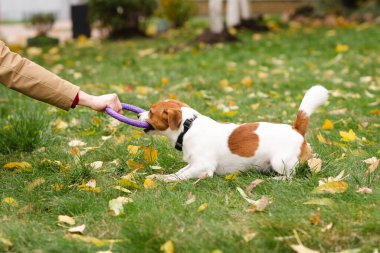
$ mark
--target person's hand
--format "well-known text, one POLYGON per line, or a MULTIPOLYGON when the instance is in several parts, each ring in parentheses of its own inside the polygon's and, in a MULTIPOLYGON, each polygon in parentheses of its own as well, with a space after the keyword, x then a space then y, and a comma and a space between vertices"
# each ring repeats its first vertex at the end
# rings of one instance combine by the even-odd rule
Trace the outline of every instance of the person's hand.
POLYGON ((82 91, 79 91, 79 98, 78 105, 80 105, 88 107, 96 111, 103 112, 107 106, 109 107, 113 110, 118 113, 122 113, 122 106, 117 95, 115 94, 109 94, 98 96, 96 96, 90 95, 82 91))

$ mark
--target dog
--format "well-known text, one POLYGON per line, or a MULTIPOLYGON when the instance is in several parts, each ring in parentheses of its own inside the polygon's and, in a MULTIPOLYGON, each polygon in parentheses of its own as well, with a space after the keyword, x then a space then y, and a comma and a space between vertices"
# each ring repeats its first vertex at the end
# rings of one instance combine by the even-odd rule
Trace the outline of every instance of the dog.
POLYGON ((240 125, 231 123, 221 123, 201 114, 184 103, 174 100, 161 101, 152 105, 149 110, 138 115, 140 121, 147 122, 153 127, 144 131, 149 134, 166 136, 176 149, 183 152, 183 159, 189 164, 177 172, 169 175, 162 175, 158 178, 167 182, 201 178, 206 176, 211 177, 215 174, 220 175, 253 169, 263 172, 274 171, 280 175, 288 177, 293 175, 296 166, 312 157, 312 152, 310 146, 304 139, 311 114, 328 99, 328 91, 322 85, 317 85, 310 88, 306 93, 302 101, 295 121, 293 125, 263 122, 249 123, 240 125))

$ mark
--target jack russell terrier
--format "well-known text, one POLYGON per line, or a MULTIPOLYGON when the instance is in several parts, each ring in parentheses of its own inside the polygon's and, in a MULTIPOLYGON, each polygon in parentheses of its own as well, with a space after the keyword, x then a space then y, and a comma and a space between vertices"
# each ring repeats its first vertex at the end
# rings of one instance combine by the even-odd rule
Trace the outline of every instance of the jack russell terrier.
POLYGON ((305 135, 311 114, 328 99, 328 92, 322 85, 315 85, 307 91, 302 101, 295 121, 293 126, 284 124, 261 122, 239 125, 231 123, 221 123, 201 114, 184 103, 174 100, 161 101, 152 105, 149 111, 139 114, 139 120, 149 123, 153 129, 144 131, 150 134, 164 135, 171 141, 176 149, 183 152, 183 159, 189 164, 176 173, 168 175, 161 175, 157 178, 167 182, 191 179, 207 176, 212 177, 215 173, 219 175, 232 173, 238 171, 245 171, 249 169, 255 169, 262 172, 274 171, 282 175, 291 176, 296 166, 312 157, 312 151, 305 139, 305 135))

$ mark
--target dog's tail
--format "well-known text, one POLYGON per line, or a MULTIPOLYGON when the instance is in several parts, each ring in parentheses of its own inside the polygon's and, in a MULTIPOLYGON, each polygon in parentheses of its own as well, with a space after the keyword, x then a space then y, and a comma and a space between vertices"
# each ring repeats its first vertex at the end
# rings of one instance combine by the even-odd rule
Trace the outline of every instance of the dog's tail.
POLYGON ((322 86, 321 85, 318 85, 311 87, 306 93, 302 101, 298 112, 297 117, 294 123, 293 128, 297 130, 301 135, 305 136, 310 116, 316 109, 327 101, 328 97, 328 90, 322 86))

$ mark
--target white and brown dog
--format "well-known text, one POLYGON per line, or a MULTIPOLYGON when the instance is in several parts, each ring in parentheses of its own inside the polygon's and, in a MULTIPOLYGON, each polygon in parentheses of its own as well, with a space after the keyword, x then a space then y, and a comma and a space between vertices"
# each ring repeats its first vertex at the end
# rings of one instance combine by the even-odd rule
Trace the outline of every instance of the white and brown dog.
POLYGON ((294 125, 261 122, 239 125, 231 123, 219 123, 208 117, 201 114, 187 105, 176 100, 165 100, 152 105, 149 111, 140 114, 139 119, 152 125, 153 129, 145 131, 151 134, 157 134, 166 136, 178 150, 183 151, 183 159, 189 164, 176 173, 159 177, 165 181, 176 181, 202 177, 206 175, 211 177, 215 174, 228 174, 237 171, 245 171, 249 169, 254 169, 264 172, 272 170, 282 175, 288 176, 292 175, 297 164, 305 161, 312 156, 311 150, 305 139, 309 118, 316 108, 326 102, 328 97, 328 90, 317 84, 307 91, 301 103, 294 125))

